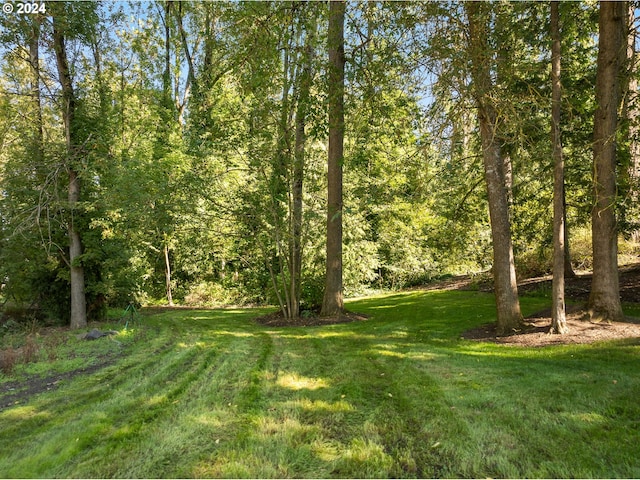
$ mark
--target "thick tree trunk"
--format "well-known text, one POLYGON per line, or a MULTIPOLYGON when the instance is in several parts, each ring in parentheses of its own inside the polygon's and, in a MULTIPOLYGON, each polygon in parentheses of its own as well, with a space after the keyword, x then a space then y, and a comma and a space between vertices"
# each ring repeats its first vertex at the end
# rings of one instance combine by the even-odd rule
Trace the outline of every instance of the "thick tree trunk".
POLYGON ((70 244, 69 255, 70 272, 71 314, 70 324, 71 328, 81 328, 87 325, 84 270, 80 260, 83 250, 80 234, 76 227, 74 215, 76 207, 80 197, 80 183, 75 165, 78 145, 75 130, 75 99, 71 77, 69 71, 64 35, 58 25, 57 16, 53 15, 53 36, 59 79, 62 88, 63 116, 67 153, 68 157, 67 168, 69 173, 68 196, 69 213, 68 228, 68 235, 70 244))
POLYGON ((71 217, 69 221, 68 233, 70 244, 70 253, 69 257, 70 263, 71 313, 71 317, 70 324, 71 328, 81 328, 87 325, 84 269, 79 260, 83 252, 81 237, 79 232, 75 227, 75 221, 73 217, 73 210, 79 199, 80 193, 79 179, 75 171, 70 170, 69 175, 69 191, 68 198, 71 211, 71 217))
POLYGON ((468 2, 464 5, 469 19, 469 51, 472 67, 472 76, 477 107, 481 138, 493 244, 493 269, 497 308, 497 327, 499 335, 506 335, 520 328, 522 324, 522 316, 520 310, 510 229, 508 198, 504 168, 505 164, 501 153, 496 131, 497 115, 491 97, 492 86, 491 73, 491 59, 486 34, 488 24, 485 10, 491 6, 481 2, 468 2))
POLYGON ((599 26, 599 49, 597 63, 596 86, 596 97, 597 107, 594 120, 594 165, 593 178, 595 202, 592 212, 593 275, 589 305, 592 317, 599 320, 614 321, 623 317, 619 293, 619 283, 617 259, 617 231, 615 210, 616 206, 616 147, 617 111, 619 103, 620 50, 623 46, 624 19, 626 2, 601 2, 600 3, 599 26))
POLYGON ((328 196, 327 213, 326 274, 325 290, 321 312, 322 317, 336 315, 343 311, 342 246, 342 172, 344 129, 344 71, 345 67, 344 48, 344 23, 346 6, 344 0, 335 1, 331 0, 329 4, 328 52, 329 57, 329 126, 328 167, 328 196))
POLYGON ((561 118, 561 44, 559 14, 559 5, 557 1, 551 1, 552 66, 551 72, 552 90, 552 104, 551 137, 553 150, 554 172, 553 221, 554 254, 552 290, 552 324, 551 329, 552 333, 565 334, 568 330, 566 321, 565 302, 565 229, 564 188, 564 164, 561 139, 561 130, 560 126, 561 118))

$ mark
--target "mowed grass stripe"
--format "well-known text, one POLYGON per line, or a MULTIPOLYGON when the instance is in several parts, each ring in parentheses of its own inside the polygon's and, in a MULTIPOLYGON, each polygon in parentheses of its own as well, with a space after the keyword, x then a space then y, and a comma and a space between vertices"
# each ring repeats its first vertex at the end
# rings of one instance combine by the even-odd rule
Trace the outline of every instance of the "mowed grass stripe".
POLYGON ((28 439, 21 450, 14 450, 14 454, 0 464, 0 470, 12 477, 49 474, 63 468, 66 462, 76 462, 77 455, 114 436, 132 435, 170 405, 161 400, 181 388, 182 381, 170 386, 174 380, 168 376, 172 367, 191 366, 192 352, 174 352, 172 361, 166 358, 159 358, 159 371, 146 373, 143 366, 125 370, 122 375, 127 379, 118 385, 104 383, 92 385, 89 392, 84 386, 84 378, 78 378, 67 388, 61 388, 57 393, 58 400, 52 410, 39 409, 36 402, 34 413, 48 419, 37 431, 31 430, 28 439), (62 399, 67 398, 65 409, 62 399))
MULTIPOLYGON (((172 401, 193 381, 194 377, 218 352, 214 349, 205 350, 197 344, 190 348, 179 348, 175 344, 170 348, 164 347, 157 351, 149 355, 143 351, 125 359, 123 366, 115 365, 101 375, 78 377, 55 393, 53 402, 46 401, 47 395, 35 401, 34 405, 7 411, 0 415, 0 419, 11 418, 12 430, 17 432, 28 430, 30 434, 12 456, 0 461, 0 471, 5 472, 10 476, 20 477, 23 472, 50 472, 53 465, 62 471, 68 467, 61 459, 67 459, 68 464, 76 464, 78 451, 94 449, 94 445, 109 444, 110 437, 115 437, 119 446, 126 444, 125 438, 135 438, 139 430, 156 416, 170 413, 172 401), (30 418, 39 419, 40 427, 35 429, 30 418)), ((171 335, 171 330, 165 330, 164 335, 171 335)))
MULTIPOLYGON (((260 356, 260 337, 223 337, 221 342, 210 344, 205 339, 190 346, 176 347, 197 350, 200 368, 184 376, 181 394, 168 397, 159 407, 162 414, 154 417, 134 431, 126 428, 103 440, 100 448, 87 453, 84 460, 75 465, 71 472, 73 477, 89 477, 104 476, 125 478, 148 477, 182 477, 179 471, 202 456, 202 450, 206 450, 222 439, 235 438, 242 427, 238 412, 238 403, 247 399, 246 391, 255 388, 253 382, 248 381, 260 356), (110 450, 110 445, 117 445, 117 449, 110 450)), ((134 413, 135 417, 148 415, 143 411, 134 413)))

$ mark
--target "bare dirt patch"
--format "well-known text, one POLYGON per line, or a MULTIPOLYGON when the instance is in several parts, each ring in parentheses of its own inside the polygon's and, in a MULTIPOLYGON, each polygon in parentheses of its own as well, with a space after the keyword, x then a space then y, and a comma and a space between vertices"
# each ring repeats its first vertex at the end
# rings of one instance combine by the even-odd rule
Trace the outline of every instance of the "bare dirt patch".
POLYGON ((589 320, 588 314, 580 307, 569 310, 566 318, 569 332, 563 335, 559 335, 550 333, 551 320, 550 309, 538 313, 525 319, 523 329, 509 336, 497 336, 495 323, 489 324, 464 332, 462 338, 480 341, 520 346, 538 347, 550 345, 567 344, 583 344, 601 341, 624 339, 636 339, 640 345, 640 325, 637 319, 630 319, 626 322, 594 323, 589 320))
POLYGON ((34 395, 47 391, 54 391, 63 381, 71 379, 79 375, 85 375, 94 373, 114 363, 116 359, 110 356, 104 356, 98 363, 70 371, 45 377, 32 377, 25 380, 7 382, 0 385, 0 412, 4 409, 18 405, 27 401, 34 395))
MULTIPOLYGON (((623 322, 591 322, 589 314, 584 310, 584 305, 588 298, 592 279, 592 274, 580 274, 575 277, 566 279, 565 292, 568 301, 580 302, 579 304, 567 307, 567 324, 569 332, 563 335, 550 334, 551 320, 551 308, 535 313, 526 318, 523 328, 511 335, 501 337, 497 336, 495 323, 485 325, 464 332, 461 338, 504 344, 535 347, 562 344, 581 344, 620 339, 635 339, 640 345, 640 319, 628 317, 623 322)), ((640 303, 640 263, 620 268, 620 294, 622 302, 640 303)), ((551 276, 525 280, 518 286, 520 294, 551 288, 551 276)))

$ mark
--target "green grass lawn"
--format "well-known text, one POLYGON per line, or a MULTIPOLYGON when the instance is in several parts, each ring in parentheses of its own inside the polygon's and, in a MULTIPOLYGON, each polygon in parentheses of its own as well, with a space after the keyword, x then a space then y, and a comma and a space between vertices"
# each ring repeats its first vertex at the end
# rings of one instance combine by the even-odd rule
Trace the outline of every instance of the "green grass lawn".
MULTIPOLYGON (((82 343, 71 332, 59 348, 80 352, 16 368, 15 377, 44 372, 44 368, 73 369, 78 362, 109 358, 108 365, 94 373, 76 376, 60 383, 58 388, 0 412, 0 473, 1 477, 313 477, 640 477, 640 341, 632 340, 586 345, 522 348, 461 340, 462 331, 495 320, 494 297, 480 292, 411 292, 350 301, 348 309, 371 315, 368 321, 319 327, 275 328, 260 326, 252 320, 264 310, 173 311, 144 318, 142 326, 109 339, 82 343)), ((525 315, 549 305, 548 298, 524 297, 521 304, 525 315)), ((12 379, 0 375, 0 386, 12 379)))

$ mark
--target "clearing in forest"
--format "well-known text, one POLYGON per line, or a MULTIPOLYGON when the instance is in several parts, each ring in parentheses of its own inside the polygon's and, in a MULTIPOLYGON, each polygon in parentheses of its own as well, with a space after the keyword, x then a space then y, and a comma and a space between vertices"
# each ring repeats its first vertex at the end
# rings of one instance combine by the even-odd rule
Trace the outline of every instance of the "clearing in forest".
MULTIPOLYGON (((16 365, 12 376, 0 376, 0 471, 4 477, 244 477, 261 478, 404 477, 640 477, 636 445, 638 410, 640 338, 632 338, 582 345, 552 345, 540 348, 463 339, 463 333, 491 322, 495 317, 494 297, 487 292, 433 290, 391 294, 348 302, 349 310, 367 315, 365 319, 340 324, 303 327, 277 327, 256 323, 256 317, 268 313, 266 309, 173 310, 146 316, 140 327, 90 342, 80 340, 71 331, 43 332, 34 341, 41 347, 33 363, 16 365), (55 377, 46 390, 19 396, 24 384, 55 377)), ((548 306, 549 298, 538 294, 522 296, 523 313, 528 316, 548 306)), ((640 316, 640 306, 625 302, 626 314, 640 316)))

